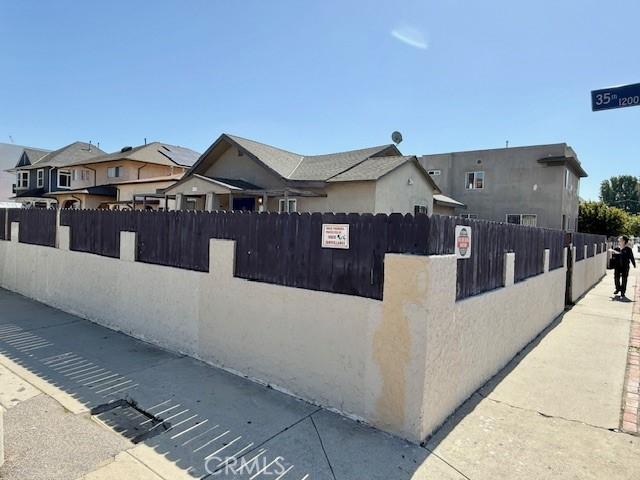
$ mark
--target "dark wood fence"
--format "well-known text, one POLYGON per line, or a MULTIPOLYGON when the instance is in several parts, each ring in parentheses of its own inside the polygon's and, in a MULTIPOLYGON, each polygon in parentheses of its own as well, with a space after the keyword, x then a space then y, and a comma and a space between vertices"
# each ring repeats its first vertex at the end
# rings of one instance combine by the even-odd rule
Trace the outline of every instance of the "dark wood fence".
POLYGON ((0 239, 5 240, 11 240, 11 222, 18 222, 20 225, 18 242, 46 246, 55 247, 56 241, 56 210, 48 209, 26 209, 16 208, 14 209, 3 209, 0 218, 3 222, 1 230, 2 232, 0 239))
POLYGON ((208 271, 209 258, 208 243, 210 238, 232 239, 236 241, 235 276, 242 278, 296 287, 378 298, 382 298, 385 253, 401 253, 423 255, 453 254, 454 250, 454 225, 468 225, 472 227, 472 259, 458 262, 457 298, 461 299, 503 286, 504 252, 516 252, 515 278, 517 282, 543 272, 544 248, 551 249, 550 269, 560 268, 563 264, 563 232, 482 221, 438 216, 331 214, 293 214, 222 212, 144 212, 84 211, 68 210, 61 213, 61 224, 71 226, 71 249, 115 257, 119 257, 119 232, 123 230, 138 232, 138 261, 201 271, 208 271), (322 223, 345 223, 350 225, 350 250, 321 249, 322 223))
MULTIPOLYGON (((472 258, 457 262, 457 298, 461 299, 503 286, 504 254, 511 251, 516 253, 515 278, 517 282, 543 272, 544 248, 550 249, 550 270, 563 266, 564 232, 477 220, 424 215, 296 214, 221 212, 173 212, 82 210, 62 210, 60 223, 70 227, 70 246, 72 250, 119 258, 121 231, 137 231, 137 261, 208 272, 210 238, 231 239, 236 241, 235 276, 242 278, 295 287, 382 299, 384 271, 384 254, 389 253, 428 255, 452 254, 454 250, 454 233, 456 224, 472 226, 472 258), (350 246, 348 250, 321 248, 322 223, 347 223, 350 228, 350 246)), ((7 213, 7 222, 20 221, 21 241, 51 246, 55 244, 55 211, 30 209, 7 213)))
POLYGON ((454 254, 455 225, 467 225, 472 227, 472 258, 458 261, 457 270, 457 299, 461 299, 504 286, 504 257, 507 252, 515 252, 515 281, 518 282, 542 273, 544 268, 544 249, 550 249, 550 270, 561 268, 564 262, 564 232, 561 231, 478 220, 433 216, 431 222, 428 254, 454 254))
POLYGON ((349 294, 382 299, 384 253, 406 253, 426 255, 428 251, 429 218, 425 215, 376 215, 303 213, 296 214, 222 212, 192 212, 112 211, 62 210, 61 224, 71 227, 70 249, 113 257, 119 257, 119 231, 137 231, 138 261, 201 271, 209 271, 209 238, 232 239, 236 241, 236 256, 235 273, 237 277, 295 287, 349 294), (350 229, 350 246, 348 250, 321 248, 322 223, 347 223, 350 229))
POLYGON ((571 240, 576 249, 576 261, 582 261, 584 258, 584 246, 588 245, 587 254, 587 258, 594 256, 594 250, 593 245, 596 244, 596 253, 602 253, 606 247, 607 236, 602 235, 574 232, 576 233, 571 233, 571 240))

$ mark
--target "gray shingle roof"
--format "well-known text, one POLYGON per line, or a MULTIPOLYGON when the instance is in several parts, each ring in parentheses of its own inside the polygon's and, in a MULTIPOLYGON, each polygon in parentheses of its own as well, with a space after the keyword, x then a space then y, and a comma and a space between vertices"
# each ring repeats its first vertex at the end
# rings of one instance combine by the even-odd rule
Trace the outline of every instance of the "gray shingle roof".
POLYGON ((226 136, 259 159, 270 168, 283 177, 288 178, 300 163, 304 156, 248 139, 228 134, 226 136))
POLYGON ((33 162, 28 168, 31 169, 42 168, 46 166, 53 167, 59 167, 68 165, 105 153, 94 145, 83 142, 75 142, 59 149, 48 153, 40 158, 37 162, 33 162))
POLYGON ((233 142, 240 146, 282 177, 289 180, 310 181, 325 181, 351 168, 370 157, 384 153, 398 153, 395 145, 384 145, 349 151, 320 155, 302 155, 241 137, 225 134, 233 142))
POLYGON ((374 157, 368 159, 348 170, 327 180, 330 182, 353 181, 359 181, 376 180, 405 163, 415 158, 412 156, 390 156, 386 157, 374 157))
POLYGON ((146 145, 140 145, 124 152, 120 151, 109 154, 98 155, 73 163, 74 165, 91 164, 122 160, 128 160, 172 166, 191 166, 198 158, 200 154, 187 148, 157 142, 153 142, 146 145))

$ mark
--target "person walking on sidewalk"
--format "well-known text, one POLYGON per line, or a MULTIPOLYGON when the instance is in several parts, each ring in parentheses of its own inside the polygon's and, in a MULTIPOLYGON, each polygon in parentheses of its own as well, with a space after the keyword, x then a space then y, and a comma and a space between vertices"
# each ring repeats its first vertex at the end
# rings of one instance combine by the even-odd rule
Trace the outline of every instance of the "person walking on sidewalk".
POLYGON ((635 269, 636 267, 633 251, 628 245, 629 238, 626 236, 620 236, 618 239, 618 246, 614 249, 609 249, 612 253, 613 257, 615 290, 614 295, 620 293, 622 298, 626 298, 626 293, 627 281, 631 263, 635 269))

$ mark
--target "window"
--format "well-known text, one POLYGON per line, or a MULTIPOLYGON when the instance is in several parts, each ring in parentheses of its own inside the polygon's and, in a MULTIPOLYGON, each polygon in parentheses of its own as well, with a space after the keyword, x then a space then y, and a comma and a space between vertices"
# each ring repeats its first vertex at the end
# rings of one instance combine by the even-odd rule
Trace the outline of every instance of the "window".
POLYGON ((441 170, 437 169, 438 170, 429 170, 427 173, 432 176, 437 176, 441 175, 441 170))
POLYGON ((28 188, 29 184, 29 180, 30 172, 28 171, 19 171, 17 174, 17 188, 20 189, 24 189, 28 188))
POLYGON ((570 177, 568 168, 565 168, 565 178, 564 182, 565 186, 565 189, 569 189, 570 183, 570 177))
POLYGON ((468 213, 463 213, 459 215, 459 216, 464 219, 476 219, 478 218, 478 214, 468 213))
POLYGON ((428 209, 426 206, 416 205, 414 207, 414 214, 428 214, 428 209))
POLYGON ((73 181, 88 181, 89 179, 89 171, 84 169, 75 169, 72 171, 72 175, 73 181))
POLYGON ((58 188, 68 188, 70 187, 71 179, 71 175, 70 171, 65 170, 61 170, 59 171, 58 172, 58 188))
POLYGON ((512 224, 522 225, 527 226, 537 226, 537 215, 533 214, 506 214, 506 222, 512 224))
POLYGON ((484 189, 484 171, 478 171, 476 172, 467 172, 466 177, 465 188, 470 190, 473 189, 484 189))
POLYGON ((44 169, 38 169, 37 172, 37 188, 41 188, 44 187, 44 169))
POLYGON ((297 200, 295 199, 287 199, 281 198, 283 199, 279 199, 279 210, 278 208, 279 213, 288 212, 296 212, 297 210, 297 200))
POLYGON ((108 178, 116 178, 120 177, 120 168, 122 168, 118 166, 116 167, 109 167, 107 171, 107 174, 108 178))

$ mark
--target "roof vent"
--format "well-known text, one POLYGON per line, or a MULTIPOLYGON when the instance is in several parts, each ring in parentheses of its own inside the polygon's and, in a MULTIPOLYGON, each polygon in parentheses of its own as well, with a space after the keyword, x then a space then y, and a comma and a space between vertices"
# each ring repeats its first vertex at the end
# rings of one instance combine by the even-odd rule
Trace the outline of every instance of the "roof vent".
POLYGON ((132 149, 132 147, 130 146, 126 146, 121 149, 121 153, 128 152, 126 151, 131 151, 132 149))

